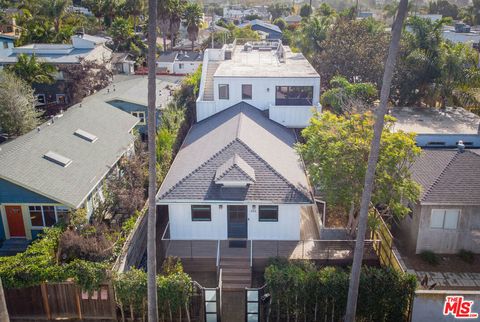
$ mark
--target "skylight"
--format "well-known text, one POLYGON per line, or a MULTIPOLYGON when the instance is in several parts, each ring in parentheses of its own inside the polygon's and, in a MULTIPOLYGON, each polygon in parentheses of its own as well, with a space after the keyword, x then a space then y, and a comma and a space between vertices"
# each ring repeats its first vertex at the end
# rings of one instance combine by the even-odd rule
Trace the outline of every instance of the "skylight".
POLYGON ((59 165, 63 167, 67 167, 71 162, 72 164, 72 160, 57 153, 50 151, 48 151, 43 157, 47 160, 48 160, 59 165))
POLYGON ((78 129, 74 132, 74 136, 75 135, 89 142, 94 143, 98 138, 94 135, 90 133, 80 129, 78 129))

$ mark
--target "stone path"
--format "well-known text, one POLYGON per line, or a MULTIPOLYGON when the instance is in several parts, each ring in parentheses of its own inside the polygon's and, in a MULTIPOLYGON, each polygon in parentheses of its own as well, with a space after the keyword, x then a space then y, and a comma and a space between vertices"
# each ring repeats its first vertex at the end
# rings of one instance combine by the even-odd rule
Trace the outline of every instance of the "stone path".
POLYGON ((443 287, 480 287, 480 273, 462 273, 440 272, 431 272, 421 271, 407 270, 408 274, 409 273, 415 274, 420 283, 426 274, 428 277, 428 284, 429 286, 437 282, 436 288, 443 287))

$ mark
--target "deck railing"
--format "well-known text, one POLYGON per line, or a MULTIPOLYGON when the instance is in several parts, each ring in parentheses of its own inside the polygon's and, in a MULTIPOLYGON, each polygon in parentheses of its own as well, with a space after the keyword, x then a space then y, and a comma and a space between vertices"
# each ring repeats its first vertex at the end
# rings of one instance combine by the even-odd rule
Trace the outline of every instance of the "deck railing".
MULTIPOLYGON (((166 252, 165 256, 174 256, 187 259, 201 258, 206 259, 214 259, 218 268, 220 257, 244 257, 250 259, 250 265, 253 265, 253 260, 275 257, 283 257, 291 259, 330 260, 349 260, 353 259, 355 240, 302 240, 298 241, 280 240, 248 240, 246 248, 229 248, 229 240, 162 240, 166 252)), ((365 240, 365 253, 364 258, 368 260, 378 259, 374 249, 379 248, 380 240, 365 240)))

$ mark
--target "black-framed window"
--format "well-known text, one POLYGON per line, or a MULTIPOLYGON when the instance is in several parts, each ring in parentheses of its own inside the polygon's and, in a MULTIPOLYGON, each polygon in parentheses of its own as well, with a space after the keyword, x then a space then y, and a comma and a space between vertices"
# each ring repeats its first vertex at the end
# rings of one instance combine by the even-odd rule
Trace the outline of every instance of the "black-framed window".
POLYGON ((192 205, 191 207, 191 211, 192 221, 211 221, 211 206, 209 205, 192 205))
POLYGON ((260 206, 259 207, 259 221, 264 222, 278 222, 278 206, 270 205, 262 205, 260 206))
POLYGON ((298 105, 305 106, 312 105, 313 99, 313 86, 277 86, 276 89, 276 98, 275 96, 276 105, 280 105, 293 106, 298 105))
POLYGON ((229 98, 229 85, 227 84, 219 84, 219 99, 224 99, 228 100, 229 98))
POLYGON ((242 100, 251 100, 252 98, 252 85, 250 84, 242 84, 242 100))

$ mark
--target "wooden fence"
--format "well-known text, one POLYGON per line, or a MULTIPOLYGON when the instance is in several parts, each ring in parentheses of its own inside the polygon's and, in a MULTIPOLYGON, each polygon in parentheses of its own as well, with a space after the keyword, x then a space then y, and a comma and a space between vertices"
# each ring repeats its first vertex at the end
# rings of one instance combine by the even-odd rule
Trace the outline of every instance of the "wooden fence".
POLYGON ((4 289, 5 298, 10 320, 31 320, 35 321, 40 320, 68 319, 103 320, 116 320, 116 305, 114 299, 114 293, 111 284, 104 284, 100 286, 99 290, 91 293, 84 292, 73 282, 65 282, 61 283, 45 283, 38 286, 34 286, 20 289, 4 289))
POLYGON ((375 240, 379 240, 382 242, 372 245, 379 259, 380 264, 383 266, 390 267, 400 272, 405 272, 406 268, 403 264, 400 259, 399 254, 394 244, 394 238, 385 222, 381 216, 377 213, 377 217, 380 223, 376 230, 372 231, 372 235, 371 238, 375 240))

